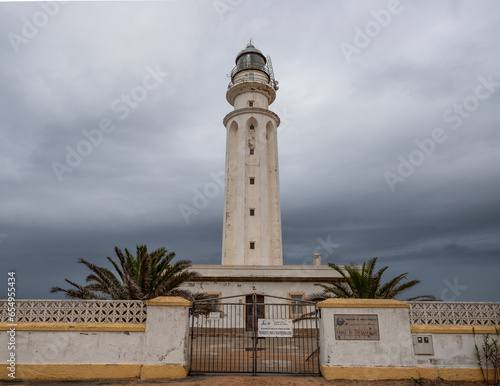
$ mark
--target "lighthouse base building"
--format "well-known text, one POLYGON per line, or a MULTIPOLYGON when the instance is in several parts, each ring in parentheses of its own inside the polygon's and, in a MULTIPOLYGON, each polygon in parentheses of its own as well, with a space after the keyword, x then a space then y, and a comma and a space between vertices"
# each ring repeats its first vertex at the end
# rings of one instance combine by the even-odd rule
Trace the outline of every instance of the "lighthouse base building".
POLYGON ((276 266, 234 266, 212 265, 193 265, 192 270, 199 273, 200 277, 195 281, 184 283, 182 287, 192 292, 200 292, 217 297, 229 297, 241 295, 239 300, 245 302, 244 296, 254 293, 265 297, 269 295, 284 298, 299 300, 306 300, 310 294, 321 292, 322 288, 314 285, 318 283, 326 283, 334 281, 340 282, 341 276, 334 270, 328 266, 322 265, 298 265, 276 266))

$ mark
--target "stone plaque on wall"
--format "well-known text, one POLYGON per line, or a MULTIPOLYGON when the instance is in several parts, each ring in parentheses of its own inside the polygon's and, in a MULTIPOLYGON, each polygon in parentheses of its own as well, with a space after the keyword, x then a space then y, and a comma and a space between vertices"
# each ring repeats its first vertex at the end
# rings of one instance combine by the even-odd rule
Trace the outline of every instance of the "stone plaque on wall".
POLYGON ((368 314, 334 314, 335 340, 380 340, 378 319, 378 315, 368 314))

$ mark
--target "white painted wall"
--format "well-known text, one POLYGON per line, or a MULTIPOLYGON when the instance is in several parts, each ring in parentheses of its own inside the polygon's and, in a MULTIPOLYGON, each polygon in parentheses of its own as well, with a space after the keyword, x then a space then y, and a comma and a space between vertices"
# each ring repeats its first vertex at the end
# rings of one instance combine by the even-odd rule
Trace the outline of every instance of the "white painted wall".
POLYGON ((250 92, 241 94, 236 97, 234 101, 234 110, 242 109, 242 108, 249 107, 248 101, 254 101, 254 107, 268 109, 269 102, 267 97, 261 93, 255 92, 250 92))
MULTIPOLYGON (((472 334, 415 333, 411 335, 408 309, 402 308, 321 308, 320 331, 320 361, 323 366, 364 367, 386 366, 391 367, 464 368, 478 368, 475 355, 474 338, 472 334), (335 340, 334 329, 334 314, 366 314, 379 315, 380 341, 343 341, 335 340), (432 336, 434 355, 414 355, 412 336, 432 336)), ((188 358, 189 309, 185 307, 148 306, 148 314, 145 332, 20 331, 16 331, 16 362, 27 364, 66 364, 70 363, 87 364, 139 363, 144 364, 175 364, 186 365, 188 358)), ((191 290, 208 292, 222 289, 224 296, 241 295, 247 293, 256 293, 287 297, 290 292, 298 292, 309 289, 316 290, 312 283, 268 282, 259 283, 245 282, 205 283, 201 282, 187 288, 191 290)), ((9 353, 7 349, 9 336, 7 331, 0 331, 0 361, 6 363, 9 353)), ((266 298, 266 302, 273 304, 286 302, 286 300, 266 298)), ((214 324, 222 322, 200 320, 201 325, 214 324)), ((479 333, 476 337, 479 347, 483 337, 479 333)), ((241 313, 241 324, 244 317, 241 313)), ((240 300, 245 301, 242 295, 240 300)))
MULTIPOLYGON (((141 332, 89 332, 67 331, 16 331, 16 363, 29 364, 63 364, 67 363, 90 364, 123 363, 142 363, 144 348, 144 340, 145 334, 141 332)), ((0 347, 5 348, 0 351, 0 361, 6 363, 8 353, 7 349, 7 334, 3 330, 0 335, 0 347)))
POLYGON ((320 360, 323 366, 383 366, 410 367, 414 366, 413 348, 411 338, 408 309, 402 308, 322 308, 320 324, 320 360), (380 341, 361 341, 336 340, 334 329, 334 314, 367 314, 378 315, 380 336, 380 341))
POLYGON ((142 348, 143 354, 142 360, 144 364, 186 364, 188 356, 189 316, 189 307, 184 307, 148 306, 147 313, 147 319, 144 344, 142 348))
MULTIPOLYGON (((433 343, 434 355, 415 355, 415 365, 419 367, 436 367, 440 368, 447 367, 472 368, 478 367, 478 363, 475 355, 474 336, 471 334, 423 334, 412 334, 415 336, 432 336, 433 343)), ((481 345, 483 335, 480 334, 475 336, 479 348, 481 345)))
MULTIPOLYGON (((16 364, 65 364, 69 363, 86 364, 173 364, 186 365, 188 361, 189 307, 163 306, 148 306, 146 328, 146 332, 130 332, 88 331, 84 332, 74 331, 16 331, 16 364)), ((7 331, 0 331, 0 362, 6 363, 9 353, 7 349, 7 344, 9 337, 7 331)))
MULTIPOLYGON (((313 282, 236 282, 230 281, 226 282, 220 281, 222 282, 197 282, 185 283, 183 287, 193 292, 222 292, 222 297, 256 293, 262 295, 271 295, 285 298, 289 297, 289 293, 304 293, 306 297, 313 293, 322 291, 320 287, 315 286, 313 282)), ((275 302, 271 297, 268 301, 275 302)))

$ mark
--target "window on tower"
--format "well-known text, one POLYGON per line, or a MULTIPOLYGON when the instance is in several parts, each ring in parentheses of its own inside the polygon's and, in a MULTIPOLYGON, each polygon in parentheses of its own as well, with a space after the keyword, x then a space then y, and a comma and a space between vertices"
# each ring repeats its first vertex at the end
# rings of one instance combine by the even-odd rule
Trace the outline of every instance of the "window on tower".
POLYGON ((250 209, 250 216, 254 216, 255 214, 255 209, 250 209))
POLYGON ((254 126, 252 124, 250 127, 250 130, 254 130, 254 126))
POLYGON ((250 249, 255 249, 255 242, 250 242, 250 249))
POLYGON ((254 177, 250 177, 249 181, 250 185, 254 185, 255 183, 255 178, 254 177))
POLYGON ((249 80, 252 81, 254 80, 254 74, 255 73, 251 72, 249 74, 249 80))
POLYGON ((254 101, 249 101, 249 107, 253 107, 254 105, 254 101))
POLYGON ((254 155, 254 149, 250 149, 250 155, 254 155))

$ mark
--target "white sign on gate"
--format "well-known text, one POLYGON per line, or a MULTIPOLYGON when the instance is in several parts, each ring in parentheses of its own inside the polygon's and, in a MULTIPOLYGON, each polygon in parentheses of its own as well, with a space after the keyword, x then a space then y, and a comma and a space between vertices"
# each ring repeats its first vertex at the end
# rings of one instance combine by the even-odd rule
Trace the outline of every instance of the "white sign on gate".
POLYGON ((293 323, 292 319, 258 319, 258 337, 293 337, 293 323))
POLYGON ((209 319, 220 319, 220 312, 210 312, 209 315, 209 319))

